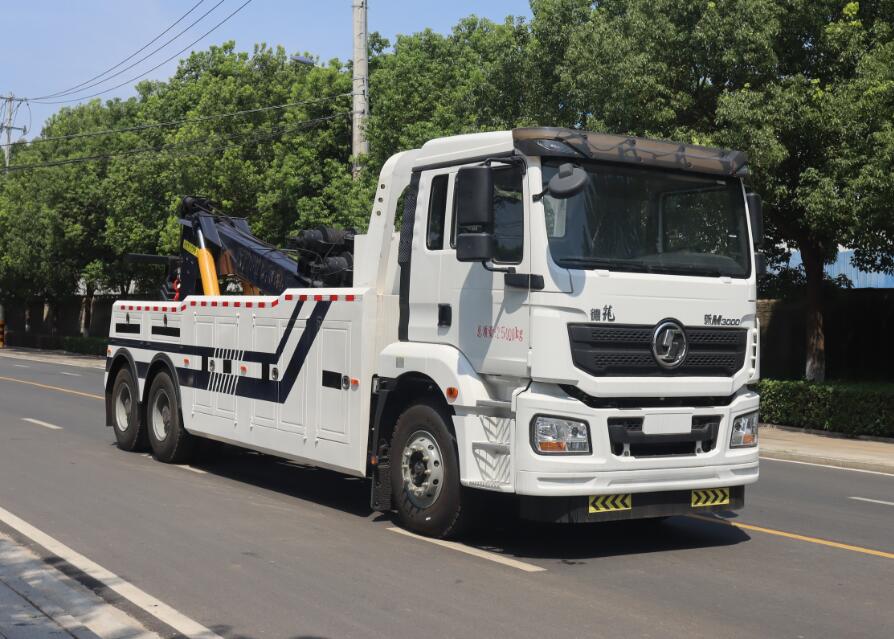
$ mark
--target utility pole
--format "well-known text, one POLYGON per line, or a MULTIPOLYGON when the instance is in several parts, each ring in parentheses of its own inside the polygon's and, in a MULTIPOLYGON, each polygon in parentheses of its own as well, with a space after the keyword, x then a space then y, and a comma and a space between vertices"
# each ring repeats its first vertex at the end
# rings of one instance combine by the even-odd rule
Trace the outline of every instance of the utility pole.
POLYGON ((353 87, 352 154, 354 158, 353 175, 354 179, 358 179, 360 168, 359 157, 368 153, 369 147, 364 130, 368 113, 368 55, 367 18, 368 0, 352 0, 353 16, 353 87))
MULTIPOLYGON (((14 96, 11 92, 7 97, 1 99, 5 101, 6 113, 5 121, 0 122, 0 134, 5 132, 4 159, 4 175, 8 170, 11 154, 11 134, 14 129, 22 131, 23 136, 26 132, 26 127, 14 127, 14 111, 13 106, 14 100, 14 96)), ((4 348, 6 339, 5 326, 5 318, 2 300, 0 300, 0 348, 4 348)))
POLYGON ((11 154, 11 135, 13 130, 20 130, 23 135, 27 132, 26 127, 17 127, 13 126, 14 122, 14 113, 13 104, 15 101, 14 95, 11 93, 2 99, 5 103, 6 109, 5 113, 6 117, 4 122, 0 123, 0 133, 5 132, 4 159, 4 172, 8 172, 11 154))

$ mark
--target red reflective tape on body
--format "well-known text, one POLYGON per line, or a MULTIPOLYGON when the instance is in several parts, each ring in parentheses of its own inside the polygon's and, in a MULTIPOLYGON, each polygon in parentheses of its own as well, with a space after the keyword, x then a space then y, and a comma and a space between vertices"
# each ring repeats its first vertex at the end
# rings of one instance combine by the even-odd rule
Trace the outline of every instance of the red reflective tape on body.
POLYGON ((190 305, 194 307, 195 305, 196 307, 196 300, 195 302, 194 300, 190 302, 190 305))
POLYGON ((355 301, 355 296, 353 295, 346 295, 345 298, 346 301, 355 301))
POLYGON ((222 303, 222 307, 227 307, 229 306, 229 302, 227 301, 223 301, 222 303))
POLYGON ((338 295, 331 295, 330 297, 330 301, 338 301, 338 295))
POLYGON ((279 301, 277 300, 273 300, 272 304, 271 302, 271 307, 276 307, 278 305, 279 301))
POLYGON ((308 300, 308 296, 306 295, 300 295, 300 296, 299 300, 303 302, 308 300))
POLYGON ((323 300, 323 296, 321 295, 314 295, 314 301, 316 301, 318 302, 323 300))
POLYGON ((246 308, 251 308, 253 307, 253 303, 251 302, 246 302, 245 305, 246 308))
POLYGON ((289 294, 286 294, 285 296, 285 300, 288 301, 292 301, 293 299, 293 295, 289 294))
POLYGON ((234 307, 238 308, 241 307, 241 302, 237 301, 235 302, 234 303, 234 307))
POLYGON ((205 307, 207 304, 207 302, 205 301, 201 301, 200 304, 201 307, 205 307))
POLYGON ((266 304, 265 302, 258 302, 258 308, 265 308, 266 304))
POLYGON ((211 303, 211 307, 216 307, 218 306, 218 302, 216 301, 212 301, 211 303))

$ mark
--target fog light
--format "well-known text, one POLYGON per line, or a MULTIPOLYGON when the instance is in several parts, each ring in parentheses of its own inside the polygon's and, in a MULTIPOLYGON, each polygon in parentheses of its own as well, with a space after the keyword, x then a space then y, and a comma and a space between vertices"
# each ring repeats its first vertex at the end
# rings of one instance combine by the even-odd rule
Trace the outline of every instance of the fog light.
POLYGON ((537 416, 532 420, 531 429, 531 442, 535 452, 542 454, 587 454, 591 452, 589 430, 587 423, 581 421, 549 416, 537 416))
POLYGON ((730 448, 751 447, 756 446, 758 442, 758 420, 759 414, 757 410, 753 412, 744 414, 738 416, 733 419, 730 441, 730 448))

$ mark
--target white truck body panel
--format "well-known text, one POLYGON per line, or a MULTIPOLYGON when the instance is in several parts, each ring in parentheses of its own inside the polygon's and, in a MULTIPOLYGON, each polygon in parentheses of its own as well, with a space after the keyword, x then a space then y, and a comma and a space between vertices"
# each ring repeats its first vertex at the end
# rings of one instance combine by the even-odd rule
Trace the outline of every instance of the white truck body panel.
POLYGON ((524 207, 521 252, 511 264, 517 273, 542 275, 542 286, 530 290, 505 284, 504 273, 485 269, 480 263, 458 262, 453 244, 455 179, 461 166, 514 152, 512 131, 447 137, 392 157, 382 168, 367 234, 355 238, 354 288, 290 289, 278 296, 192 296, 180 302, 117 302, 113 309, 109 362, 126 350, 137 372, 140 396, 145 397, 145 380, 154 361, 167 357, 179 376, 184 426, 191 433, 357 476, 365 476, 376 451, 369 448, 375 380, 418 375, 430 380, 439 392, 457 391, 450 404, 463 486, 531 496, 568 497, 742 486, 758 479, 758 447, 732 449, 729 444, 733 418, 757 410, 759 397, 747 387, 759 378, 755 273, 742 279, 562 268, 552 261, 544 224, 540 157, 526 157, 518 192, 524 207), (689 329, 702 327, 715 315, 733 322, 745 339, 744 363, 730 376, 669 375, 605 376, 590 374, 575 362, 569 346, 569 325, 603 326, 593 319, 609 309, 614 323, 649 328, 670 317, 689 329), (645 435, 686 433, 696 419, 711 417, 720 424, 711 449, 686 455, 620 455, 609 438, 610 419, 641 418, 645 435), (558 415, 587 423, 592 439, 592 454, 573 456, 536 454, 531 444, 531 422, 537 415, 558 415), (418 185, 409 264, 398 264, 400 240, 393 227, 401 195, 410 184, 418 185), (427 223, 434 179, 447 179, 442 247, 429 247, 427 223), (401 296, 409 307, 405 337, 398 335, 401 296), (672 398, 721 398, 718 403, 673 404, 672 398), (601 401, 631 399, 630 405, 589 405, 582 397, 601 401), (408 289, 401 290, 401 273, 408 274, 408 289), (441 320, 445 305, 451 312, 448 323, 441 320))

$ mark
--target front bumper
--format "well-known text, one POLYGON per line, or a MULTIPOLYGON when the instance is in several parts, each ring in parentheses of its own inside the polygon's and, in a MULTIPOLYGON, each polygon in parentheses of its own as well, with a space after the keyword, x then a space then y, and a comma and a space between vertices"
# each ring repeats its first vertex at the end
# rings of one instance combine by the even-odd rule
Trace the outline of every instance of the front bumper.
POLYGON ((743 388, 728 405, 692 408, 616 408, 594 409, 571 397, 555 385, 535 383, 516 397, 514 461, 514 490, 517 494, 538 497, 564 497, 618 494, 661 493, 699 489, 744 486, 758 480, 758 447, 729 449, 730 425, 734 416, 758 409, 759 401, 757 394, 743 388), (622 456, 613 451, 608 428, 608 418, 656 416, 666 412, 682 413, 696 417, 715 416, 720 418, 717 441, 709 452, 662 456, 622 456), (549 456, 537 454, 530 445, 530 423, 537 414, 555 415, 587 422, 590 428, 592 451, 589 455, 549 456))
POLYGON ((629 496, 629 508, 599 512, 592 512, 589 497, 541 497, 523 496, 519 498, 519 514, 523 519, 555 523, 576 523, 653 518, 677 515, 698 514, 704 515, 713 512, 722 512, 741 509, 744 505, 745 486, 734 486, 728 490, 728 504, 693 506, 692 490, 637 493, 629 496))

